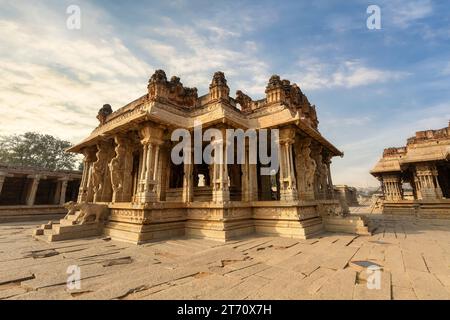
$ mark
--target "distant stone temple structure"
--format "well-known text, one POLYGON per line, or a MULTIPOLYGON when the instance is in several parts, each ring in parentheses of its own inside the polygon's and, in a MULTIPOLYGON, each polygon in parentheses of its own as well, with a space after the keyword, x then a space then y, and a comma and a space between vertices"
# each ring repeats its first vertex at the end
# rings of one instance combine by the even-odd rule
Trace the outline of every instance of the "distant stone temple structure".
POLYGON ((81 179, 81 172, 75 171, 54 171, 35 168, 0 165, 0 222, 6 222, 36 220, 61 218, 65 214, 66 210, 63 205, 68 201, 76 201, 81 179))
POLYGON ((357 195, 357 190, 356 188, 345 185, 335 185, 334 187, 334 191, 337 197, 341 202, 341 206, 345 212, 349 212, 349 207, 357 206, 359 205, 357 195))
POLYGON ((382 157, 371 172, 381 183, 384 196, 383 207, 383 213, 404 214, 414 214, 425 217, 443 217, 450 218, 450 121, 449 126, 438 130, 417 131, 415 136, 408 139, 405 147, 385 149, 382 157), (405 183, 412 189, 412 195, 406 196, 404 190, 405 183))
MULTIPOLYGON (((297 85, 273 75, 267 85, 265 99, 255 100, 240 90, 231 98, 224 72, 215 72, 206 95, 198 96, 197 89, 184 87, 177 76, 168 80, 164 71, 158 70, 150 77, 147 94, 114 112, 110 105, 105 105, 98 113, 99 126, 84 140, 68 150, 84 155, 84 169, 77 203, 68 204, 69 214, 59 225, 45 225, 35 231, 35 236, 45 236, 49 241, 104 234, 116 239, 138 244, 161 238, 184 236, 204 237, 224 241, 231 238, 252 233, 257 233, 304 238, 326 229, 331 229, 333 216, 342 220, 339 202, 334 196, 330 167, 332 157, 344 155, 319 133, 316 107, 310 103, 297 85), (279 130, 277 153, 280 165, 278 172, 271 175, 261 175, 259 170, 267 165, 260 163, 252 164, 248 161, 250 144, 245 142, 245 164, 226 164, 221 163, 175 164, 171 161, 171 149, 178 143, 171 140, 172 131, 181 128, 189 130, 194 138, 194 123, 202 122, 203 133, 210 128, 219 129, 227 141, 225 130, 230 129, 279 130)), ((336 229, 354 232, 366 232, 363 222, 342 222, 336 229)), ((225 152, 234 142, 213 140, 212 144, 221 142, 225 152)))

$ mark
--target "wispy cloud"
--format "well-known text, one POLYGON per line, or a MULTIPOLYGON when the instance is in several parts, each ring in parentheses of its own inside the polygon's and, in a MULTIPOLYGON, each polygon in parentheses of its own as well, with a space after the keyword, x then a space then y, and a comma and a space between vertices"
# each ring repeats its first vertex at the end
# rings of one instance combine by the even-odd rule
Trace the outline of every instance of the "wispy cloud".
POLYGON ((152 68, 134 56, 123 43, 99 23, 93 28, 98 32, 104 32, 111 37, 77 37, 52 18, 56 13, 47 8, 36 18, 28 16, 24 4, 14 5, 18 13, 24 15, 21 21, 4 18, 0 19, 1 59, 0 77, 7 80, 0 85, 0 103, 2 107, 2 117, 0 121, 0 134, 18 133, 31 130, 49 133, 73 141, 80 139, 96 126, 95 113, 105 103, 110 103, 116 108, 145 93, 145 79, 152 68), (43 19, 48 21, 45 25, 45 33, 35 29, 43 19))
POLYGON ((390 8, 391 19, 394 24, 402 28, 407 28, 413 23, 417 21, 427 17, 432 14, 433 10, 432 0, 400 1, 396 0, 394 1, 389 1, 386 7, 390 8))
POLYGON ((367 66, 362 61, 356 60, 346 60, 341 62, 331 63, 327 61, 306 57, 308 58, 302 58, 297 62, 298 69, 292 77, 297 78, 301 77, 301 84, 303 88, 311 90, 339 87, 352 88, 374 84, 398 80, 408 76, 409 72, 379 69, 367 66))
POLYGON ((220 70, 226 73, 227 78, 231 79, 230 86, 242 86, 249 94, 263 94, 265 84, 269 76, 268 64, 257 58, 260 49, 257 43, 253 41, 243 41, 236 43, 224 39, 240 37, 238 33, 229 31, 211 21, 207 24, 206 35, 204 29, 189 25, 181 25, 166 17, 163 24, 148 31, 148 35, 139 41, 141 47, 170 74, 183 75, 183 79, 189 84, 195 86, 201 86, 201 89, 206 90, 214 72, 220 70))

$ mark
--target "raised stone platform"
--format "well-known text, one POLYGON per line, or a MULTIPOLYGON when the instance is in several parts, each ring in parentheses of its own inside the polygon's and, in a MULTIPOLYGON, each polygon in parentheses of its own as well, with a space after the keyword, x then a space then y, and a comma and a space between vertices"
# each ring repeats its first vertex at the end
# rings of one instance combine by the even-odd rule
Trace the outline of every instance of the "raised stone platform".
POLYGON ((350 215, 352 216, 339 217, 335 217, 331 216, 323 218, 325 230, 333 232, 338 232, 355 234, 360 235, 371 235, 371 231, 368 226, 367 222, 365 218, 360 216, 350 215))
POLYGON ((450 199, 442 199, 438 200, 410 200, 388 201, 383 202, 383 214, 397 215, 416 216, 422 218, 445 219, 450 219, 450 199))
MULTIPOLYGON (((75 221, 80 213, 69 215, 64 219, 60 221, 60 225, 54 225, 52 230, 46 231, 46 241, 55 241, 79 238, 97 235, 105 235, 117 240, 138 244, 181 236, 226 241, 249 234, 260 234, 302 239, 307 239, 325 230, 330 230, 330 216, 335 215, 340 206, 336 199, 310 202, 298 201, 284 202, 272 201, 213 203, 198 202, 190 203, 163 202, 144 205, 130 204, 113 204, 108 206, 109 214, 105 222, 94 227, 89 225, 78 225, 75 221), (324 222, 321 217, 327 217, 324 222)), ((362 234, 368 234, 367 228, 364 230, 364 222, 355 218, 338 227, 337 231, 362 234)), ((85 211, 92 207, 101 205, 87 204, 85 211)))
POLYGON ((32 221, 53 220, 57 220, 63 218, 67 211, 62 205, 45 205, 23 206, 18 206, 0 206, 0 223, 4 223, 24 221, 32 221))

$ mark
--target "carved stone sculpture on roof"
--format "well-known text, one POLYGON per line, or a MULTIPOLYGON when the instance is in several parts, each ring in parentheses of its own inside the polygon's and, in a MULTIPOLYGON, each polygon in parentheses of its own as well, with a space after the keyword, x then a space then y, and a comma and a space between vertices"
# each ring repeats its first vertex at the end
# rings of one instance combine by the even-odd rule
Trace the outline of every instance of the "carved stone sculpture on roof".
POLYGON ((198 97, 197 88, 190 88, 184 87, 180 81, 180 77, 173 76, 170 81, 167 81, 167 76, 163 70, 156 70, 149 80, 148 90, 149 100, 157 100, 168 101, 176 105, 183 107, 195 107, 198 97))
POLYGON ((107 104, 105 104, 98 112, 97 118, 99 121, 101 126, 102 125, 106 123, 107 116, 108 117, 113 112, 112 109, 111 105, 107 104))
POLYGON ((252 111, 252 100, 248 95, 244 94, 241 90, 237 90, 236 93, 236 102, 240 104, 241 108, 241 111, 244 113, 248 113, 252 111))
POLYGON ((316 130, 318 127, 319 122, 317 117, 316 106, 314 105, 313 104, 310 108, 310 116, 312 124, 312 125, 316 130))
POLYGON ((227 81, 223 72, 219 71, 214 73, 212 81, 209 87, 210 91, 210 96, 212 100, 216 100, 216 99, 228 101, 229 99, 229 92, 230 90, 227 84, 227 81))
POLYGON ((282 85, 282 83, 279 75, 272 75, 270 79, 269 80, 268 84, 266 88, 266 92, 267 94, 267 90, 278 88, 280 88, 282 85))

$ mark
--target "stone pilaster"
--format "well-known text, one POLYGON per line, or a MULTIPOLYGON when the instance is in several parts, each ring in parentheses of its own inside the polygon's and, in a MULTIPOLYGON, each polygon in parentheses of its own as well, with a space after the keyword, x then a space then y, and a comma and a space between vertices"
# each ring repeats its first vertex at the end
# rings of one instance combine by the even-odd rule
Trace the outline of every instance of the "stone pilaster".
POLYGON ((138 200, 139 203, 150 203, 159 201, 157 195, 158 173, 160 169, 159 166, 160 147, 163 142, 162 138, 163 134, 163 129, 148 123, 140 128, 141 143, 143 147, 142 162, 140 177, 138 200))
POLYGON ((295 141, 295 129, 291 128, 284 128, 280 130, 279 151, 280 173, 280 200, 285 201, 291 201, 298 200, 297 182, 296 181, 294 165, 293 145, 295 141))

